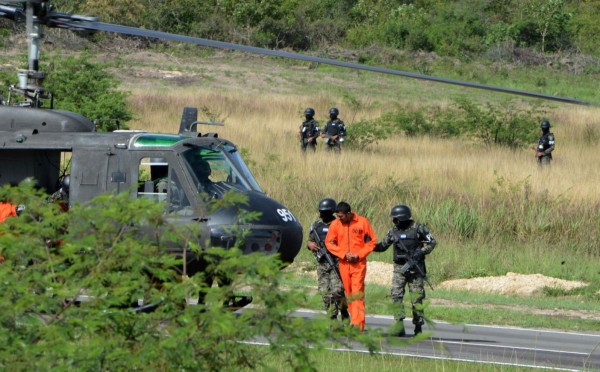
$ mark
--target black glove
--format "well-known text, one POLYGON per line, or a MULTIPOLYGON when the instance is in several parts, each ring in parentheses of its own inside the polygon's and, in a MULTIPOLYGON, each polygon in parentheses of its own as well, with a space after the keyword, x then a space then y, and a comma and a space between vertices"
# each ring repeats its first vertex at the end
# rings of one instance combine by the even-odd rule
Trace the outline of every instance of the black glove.
POLYGON ((413 254, 413 259, 417 260, 421 260, 424 259, 425 255, 425 252, 423 250, 419 249, 417 249, 413 254))

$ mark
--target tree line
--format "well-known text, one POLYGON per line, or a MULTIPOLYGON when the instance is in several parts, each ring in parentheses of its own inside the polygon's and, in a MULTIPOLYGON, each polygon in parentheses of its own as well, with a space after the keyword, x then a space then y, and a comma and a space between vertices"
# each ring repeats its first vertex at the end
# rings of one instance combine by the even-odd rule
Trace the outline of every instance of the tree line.
POLYGON ((482 54, 499 45, 528 48, 544 52, 573 51, 600 56, 595 36, 600 32, 600 0, 474 0, 470 1, 422 0, 151 0, 58 0, 53 2, 59 11, 98 15, 102 21, 263 47, 308 50, 334 45, 354 49, 374 45, 386 47, 434 52, 440 55, 467 58, 482 54))

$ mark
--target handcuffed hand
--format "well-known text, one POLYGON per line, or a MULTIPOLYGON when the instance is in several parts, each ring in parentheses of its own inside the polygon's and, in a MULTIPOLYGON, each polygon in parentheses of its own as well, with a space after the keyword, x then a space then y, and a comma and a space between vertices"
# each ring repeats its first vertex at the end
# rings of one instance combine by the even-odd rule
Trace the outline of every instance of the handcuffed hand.
POLYGON ((350 263, 355 263, 359 261, 359 257, 358 254, 349 252, 349 253, 346 254, 345 259, 350 263))

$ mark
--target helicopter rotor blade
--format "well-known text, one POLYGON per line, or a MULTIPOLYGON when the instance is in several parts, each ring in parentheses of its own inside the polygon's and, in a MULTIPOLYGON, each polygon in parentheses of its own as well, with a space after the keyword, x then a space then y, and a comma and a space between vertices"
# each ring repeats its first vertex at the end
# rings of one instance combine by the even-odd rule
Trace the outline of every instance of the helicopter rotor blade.
MULTIPOLYGON (((62 13, 50 11, 42 19, 38 18, 36 23, 43 24, 49 27, 55 27, 69 29, 75 31, 85 31, 89 32, 100 31, 188 43, 209 47, 234 50, 251 53, 297 60, 315 63, 320 63, 348 68, 387 74, 435 82, 523 96, 580 105, 592 105, 592 103, 574 98, 564 97, 521 90, 439 77, 355 63, 289 52, 273 50, 269 49, 182 35, 113 24, 98 22, 96 17, 92 17, 62 13)), ((16 20, 21 18, 22 9, 8 4, 6 0, 0 3, 0 16, 16 20)), ((29 0, 28 3, 40 3, 40 0, 29 0)))
POLYGON ((102 31, 181 42, 196 44, 202 46, 234 50, 252 53, 331 65, 343 67, 418 79, 467 87, 518 95, 580 105, 591 105, 591 103, 573 98, 563 97, 514 89, 450 79, 386 68, 378 67, 355 63, 288 52, 224 42, 201 38, 125 26, 99 22, 79 21, 64 20, 58 27, 66 27, 78 29, 102 31))
POLYGON ((17 22, 21 22, 25 21, 25 16, 24 9, 19 7, 8 5, 9 4, 0 3, 0 17, 3 17, 17 22))

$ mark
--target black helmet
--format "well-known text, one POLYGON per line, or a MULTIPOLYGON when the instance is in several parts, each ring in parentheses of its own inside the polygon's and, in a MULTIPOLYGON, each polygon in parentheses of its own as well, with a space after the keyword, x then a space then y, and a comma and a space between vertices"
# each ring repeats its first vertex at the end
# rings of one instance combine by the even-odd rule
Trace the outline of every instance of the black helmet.
POLYGON ((304 110, 304 115, 307 117, 314 117, 315 113, 315 111, 314 109, 309 107, 310 108, 306 108, 305 112, 304 110))
POLYGON ((399 221, 399 222, 403 222, 407 221, 411 219, 411 211, 409 207, 405 205, 397 205, 392 208, 390 213, 390 217, 399 221))
POLYGON ((334 107, 329 110, 329 115, 331 119, 336 119, 339 114, 339 110, 336 108, 334 107))
POLYGON ((325 198, 320 201, 318 207, 319 211, 328 211, 334 213, 337 205, 337 204, 335 200, 330 198, 325 198))
POLYGON ((542 130, 546 130, 550 129, 551 126, 549 121, 547 120, 543 120, 540 125, 540 127, 542 130))

